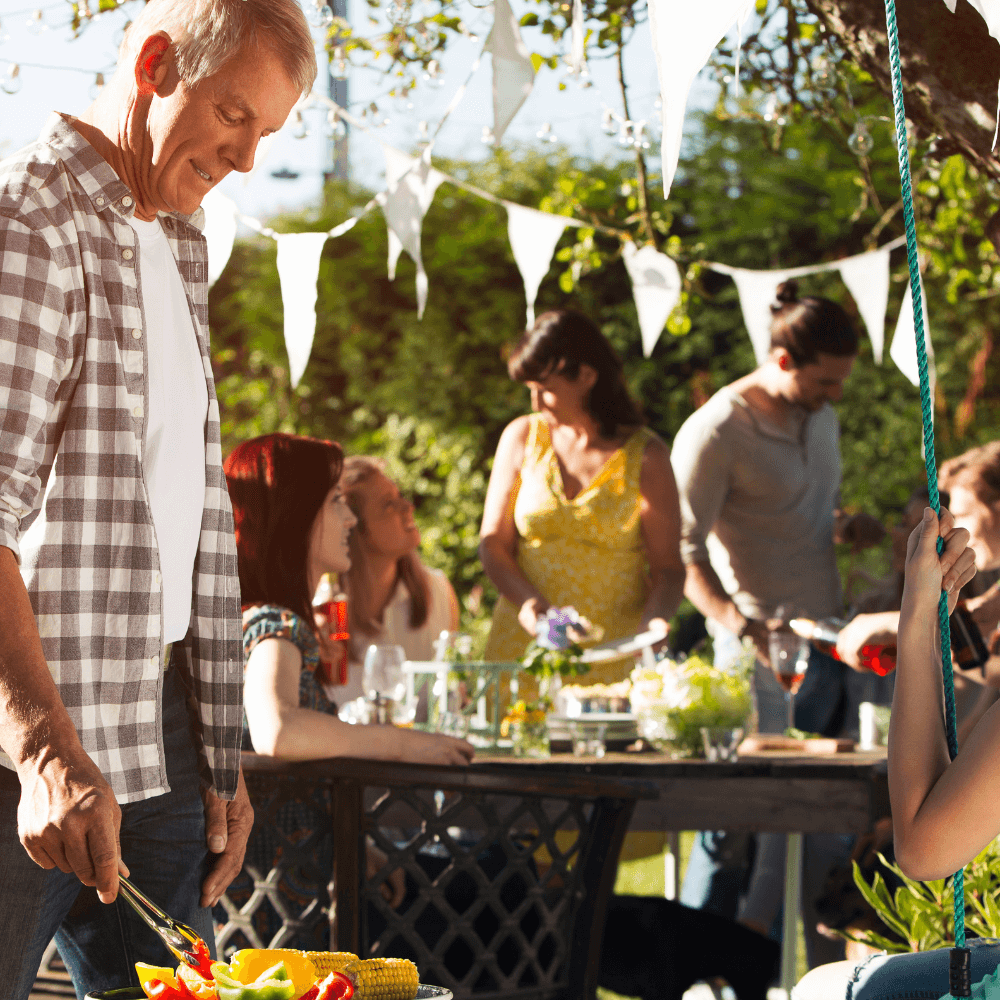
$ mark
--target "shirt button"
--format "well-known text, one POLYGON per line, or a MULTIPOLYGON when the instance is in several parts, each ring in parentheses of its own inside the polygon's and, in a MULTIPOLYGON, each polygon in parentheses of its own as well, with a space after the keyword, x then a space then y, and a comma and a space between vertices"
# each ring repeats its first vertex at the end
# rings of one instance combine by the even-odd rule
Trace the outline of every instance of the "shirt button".
POLYGON ((136 418, 142 418, 144 411, 142 405, 138 405, 133 409, 133 413, 136 418))
POLYGON ((130 196, 126 196, 122 198, 122 204, 125 208, 129 208, 133 204, 133 200, 130 196))
POLYGON ((106 203, 106 199, 102 196, 98 196, 95 200, 96 205, 99 207, 103 207, 106 203))
POLYGON ((128 248, 124 248, 122 252, 122 257, 127 261, 132 260, 134 255, 132 250, 128 248))
POLYGON ((142 330, 137 328, 132 330, 132 337, 136 340, 140 340, 142 336, 142 330))

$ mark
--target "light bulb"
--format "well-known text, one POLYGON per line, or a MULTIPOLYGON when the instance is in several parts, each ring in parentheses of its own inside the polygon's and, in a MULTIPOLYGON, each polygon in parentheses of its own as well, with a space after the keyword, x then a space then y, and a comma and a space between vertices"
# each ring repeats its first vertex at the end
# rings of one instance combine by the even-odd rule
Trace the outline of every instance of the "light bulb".
POLYGON ((92 99, 96 99, 99 95, 105 84, 104 74, 100 72, 95 74, 95 79, 89 90, 89 94, 92 99))
POLYGON ((418 124, 418 132, 421 140, 426 140, 429 135, 429 123, 425 120, 421 120, 418 124))
POLYGON ((336 80, 345 80, 348 75, 348 64, 343 47, 339 46, 334 48, 333 58, 330 65, 330 72, 332 77, 336 80))
POLYGON ((613 137, 618 133, 618 127, 615 121, 614 114, 609 107, 603 110, 602 119, 602 130, 606 136, 613 137))
POLYGON ((483 126, 481 137, 481 142, 486 145, 491 147, 496 145, 496 138, 491 126, 483 126))
POLYGON ((22 82, 20 75, 20 67, 17 63, 11 65, 7 74, 0 83, 0 87, 6 94, 13 95, 20 91, 22 82))
POLYGON ((621 128, 618 134, 618 144, 623 147, 627 148, 633 146, 633 138, 632 131, 633 123, 629 120, 622 123, 621 128))
POLYGON ((633 133, 633 144, 636 148, 649 149, 651 145, 648 135, 645 121, 641 121, 634 126, 633 133))
POLYGON ((551 124, 547 122, 544 122, 536 133, 536 137, 544 142, 556 142, 557 138, 552 131, 551 124))
POLYGON ((386 17, 391 24, 397 27, 404 27, 410 22, 411 16, 411 8, 410 3, 405 0, 393 0, 388 5, 386 9, 386 17))
POLYGON ((441 87, 444 83, 437 59, 431 59, 427 65, 423 77, 428 86, 435 87, 441 87))
POLYGON ((293 136, 297 139, 304 139, 309 135, 309 131, 303 115, 298 109, 295 113, 293 136))
POLYGON ((865 124, 862 120, 858 120, 853 131, 848 139, 848 145, 852 152, 859 156, 867 156, 872 150, 874 146, 874 141, 865 124))
POLYGON ((812 81, 815 86, 822 89, 829 89, 833 87, 836 81, 836 73, 832 65, 827 57, 821 56, 815 62, 812 68, 812 81))
POLYGON ((44 19, 44 12, 37 8, 26 23, 27 28, 32 34, 39 35, 43 33, 48 29, 44 19))
POLYGON ((334 13, 332 9, 329 5, 325 4, 319 9, 319 26, 325 29, 330 27, 334 21, 334 13))
POLYGON ((328 128, 328 133, 330 137, 337 141, 341 140, 346 137, 347 133, 346 125, 341 118, 338 110, 334 108, 330 110, 327 118, 328 128))
POLYGON ((578 81, 580 89, 587 89, 593 86, 588 66, 585 62, 581 67, 578 77, 578 81))

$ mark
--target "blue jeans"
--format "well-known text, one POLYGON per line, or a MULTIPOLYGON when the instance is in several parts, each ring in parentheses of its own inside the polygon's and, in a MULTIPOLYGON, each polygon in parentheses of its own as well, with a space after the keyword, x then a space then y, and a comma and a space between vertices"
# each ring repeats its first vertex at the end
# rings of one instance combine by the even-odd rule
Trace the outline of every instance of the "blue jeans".
MULTIPOLYGON (((780 882, 771 884, 773 899, 745 898, 751 884, 749 860, 754 844, 750 836, 722 831, 701 831, 695 841, 681 887, 680 902, 730 918, 744 915, 766 925, 776 918, 780 904, 780 882), (746 903, 746 912, 740 913, 741 899, 746 903)), ((845 695, 844 664, 812 648, 805 680, 795 699, 795 724, 798 729, 832 735, 840 728, 845 695)), ((820 896, 831 864, 850 855, 852 838, 824 834, 805 837, 803 864, 803 905, 808 915, 812 900, 820 896)), ((768 669, 758 668, 753 679, 760 732, 782 732, 786 728, 787 714, 784 692, 768 669)), ((742 654, 742 642, 734 634, 718 628, 714 637, 715 665, 725 670, 742 654)), ((811 964, 833 960, 843 951, 840 943, 830 944, 807 926, 806 942, 811 964)), ((783 834, 767 834, 757 837, 763 855, 783 858, 783 834)))
MULTIPOLYGON (((21 790, 15 772, 0 767, 0 976, 5 998, 26 1000, 34 983, 43 951, 54 935, 80 1000, 90 991, 137 984, 134 961, 173 966, 177 964, 158 938, 119 897, 113 905, 101 904, 94 889, 83 887, 74 874, 43 870, 30 859, 18 840, 16 813, 21 790)), ((122 807, 120 838, 122 856, 136 885, 168 914, 196 929, 214 951, 214 934, 210 911, 199 906, 201 885, 212 864, 207 850, 197 757, 183 690, 176 667, 166 673, 163 698, 163 732, 170 792, 122 807)))
MULTIPOLYGON (((874 955, 858 967, 848 988, 846 1000, 938 1000, 948 993, 949 949, 893 955, 874 955)), ((972 975, 973 986, 986 976, 994 973, 1000 965, 1000 942, 993 940, 970 940, 972 975)))

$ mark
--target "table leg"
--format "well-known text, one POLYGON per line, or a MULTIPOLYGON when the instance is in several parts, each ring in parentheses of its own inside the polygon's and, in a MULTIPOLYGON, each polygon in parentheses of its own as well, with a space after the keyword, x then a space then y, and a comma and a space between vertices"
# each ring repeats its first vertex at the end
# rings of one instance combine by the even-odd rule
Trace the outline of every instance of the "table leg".
POLYGON ((796 958, 801 888, 801 872, 803 836, 800 832, 787 834, 785 870, 785 883, 781 961, 781 986, 788 998, 796 980, 796 958))
POLYGON ((664 854, 664 897, 669 900, 676 900, 678 896, 678 889, 680 858, 680 835, 678 831, 667 831, 667 837, 666 850, 664 854))

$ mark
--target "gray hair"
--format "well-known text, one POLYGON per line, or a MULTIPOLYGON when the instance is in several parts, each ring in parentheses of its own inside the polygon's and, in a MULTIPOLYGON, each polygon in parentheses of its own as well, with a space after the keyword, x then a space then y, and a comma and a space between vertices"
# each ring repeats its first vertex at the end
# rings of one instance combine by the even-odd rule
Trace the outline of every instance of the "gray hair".
POLYGON ((317 66, 313 42, 305 16, 297 0, 150 0, 134 22, 128 27, 121 48, 119 65, 132 62, 146 38, 160 30, 166 32, 174 42, 179 75, 186 86, 191 87, 220 70, 226 62, 246 47, 254 49, 262 45, 269 47, 281 60, 294 83, 303 94, 310 92, 317 75, 317 66))

